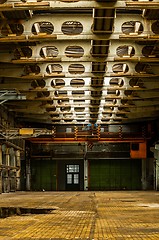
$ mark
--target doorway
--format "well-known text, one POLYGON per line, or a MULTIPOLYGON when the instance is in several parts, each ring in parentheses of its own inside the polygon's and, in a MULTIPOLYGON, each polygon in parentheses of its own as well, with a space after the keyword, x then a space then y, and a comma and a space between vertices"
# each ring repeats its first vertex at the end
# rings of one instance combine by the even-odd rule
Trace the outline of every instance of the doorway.
POLYGON ((76 191, 80 190, 80 165, 78 164, 66 164, 66 190, 71 191, 76 191))
POLYGON ((65 159, 57 161, 57 190, 60 191, 80 191, 84 190, 84 163, 83 159, 75 159, 77 160, 72 159, 70 160, 65 159))

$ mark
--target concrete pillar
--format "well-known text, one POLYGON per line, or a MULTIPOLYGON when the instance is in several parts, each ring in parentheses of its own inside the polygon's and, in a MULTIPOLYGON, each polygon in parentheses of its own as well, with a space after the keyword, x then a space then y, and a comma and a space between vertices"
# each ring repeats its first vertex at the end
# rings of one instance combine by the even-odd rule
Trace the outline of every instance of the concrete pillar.
POLYGON ((9 174, 11 175, 9 175, 10 179, 10 191, 15 192, 16 190, 16 170, 15 169, 13 170, 14 169, 10 170, 9 174))
POLYGON ((142 159, 142 190, 146 190, 147 188, 147 184, 146 171, 146 159, 142 159))
POLYGON ((15 158, 16 160, 15 156, 15 152, 16 153, 14 148, 12 146, 9 150, 10 165, 11 167, 9 174, 10 187, 10 191, 16 191, 16 165, 15 158))
POLYGON ((6 164, 7 166, 11 166, 10 155, 10 149, 8 147, 6 150, 6 164))
MULTIPOLYGON (((0 166, 0 193, 2 193, 2 169, 0 166)), ((2 165, 2 147, 0 144, 0 165, 2 165)))
MULTIPOLYGON (((6 187, 5 192, 9 193, 10 191, 10 170, 6 169, 5 174, 5 189, 6 187)), ((9 148, 7 148, 6 151, 6 165, 9 166, 10 166, 10 161, 9 148)))
POLYGON ((155 170, 154 168, 155 176, 155 188, 158 192, 159 190, 159 144, 157 144, 154 146, 156 147, 150 150, 154 153, 155 163, 154 161, 154 166, 155 170))
POLYGON ((3 190, 5 193, 9 193, 10 191, 10 176, 9 178, 10 174, 10 170, 6 169, 4 170, 3 171, 3 190))
POLYGON ((153 189, 156 190, 156 160, 154 160, 153 163, 153 189))
POLYGON ((20 169, 21 164, 20 159, 21 161, 20 156, 20 150, 16 150, 15 157, 16 155, 16 167, 20 168, 18 170, 17 168, 16 175, 16 190, 21 190, 20 179, 21 170, 20 169))
POLYGON ((6 145, 4 143, 1 147, 2 151, 2 164, 6 165, 6 145))
POLYGON ((0 170, 0 195, 2 192, 2 170, 0 170))
MULTIPOLYGON (((84 190, 87 191, 88 189, 88 160, 84 158, 84 190)), ((87 143, 85 143, 85 152, 84 156, 86 156, 87 150, 87 143)))
POLYGON ((84 159, 84 190, 87 191, 88 189, 88 160, 84 159))
POLYGON ((156 160, 156 165, 155 163, 156 167, 156 190, 159 191, 159 158, 157 159, 156 160))
POLYGON ((14 148, 10 148, 10 152, 9 150, 10 156, 10 166, 16 167, 16 160, 15 162, 16 159, 16 155, 15 157, 16 153, 14 148))
POLYGON ((2 145, 0 145, 0 166, 2 163, 2 145))
POLYGON ((26 190, 30 191, 31 189, 31 175, 30 162, 30 158, 27 158, 26 161, 26 190))

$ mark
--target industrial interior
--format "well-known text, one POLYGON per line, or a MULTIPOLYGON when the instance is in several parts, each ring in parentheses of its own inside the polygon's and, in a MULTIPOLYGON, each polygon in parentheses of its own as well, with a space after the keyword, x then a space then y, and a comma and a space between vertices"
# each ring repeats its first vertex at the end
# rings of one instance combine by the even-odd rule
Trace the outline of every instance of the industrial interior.
POLYGON ((0 174, 0 193, 7 193, 21 191, 78 191, 159 190, 159 33, 159 0, 50 0, 0 0, 0 174))

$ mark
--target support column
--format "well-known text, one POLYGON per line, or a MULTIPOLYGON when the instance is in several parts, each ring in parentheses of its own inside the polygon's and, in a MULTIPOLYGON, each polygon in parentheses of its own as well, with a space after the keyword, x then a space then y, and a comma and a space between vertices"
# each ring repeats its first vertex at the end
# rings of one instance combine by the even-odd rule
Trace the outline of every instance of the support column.
POLYGON ((10 191, 15 192, 16 190, 16 150, 14 148, 10 148, 10 152, 9 150, 10 156, 10 167, 11 165, 10 174, 10 191))
POLYGON ((8 147, 6 150, 6 165, 9 166, 10 166, 10 152, 8 147))
MULTIPOLYGON (((5 182, 5 192, 9 193, 10 191, 10 170, 8 169, 6 169, 4 174, 5 182)), ((10 161, 9 148, 6 148, 6 166, 10 167, 8 166, 10 166, 10 161)))
POLYGON ((31 190, 31 173, 30 160, 31 162, 30 157, 30 152, 31 148, 30 143, 26 141, 25 144, 25 158, 26 174, 26 190, 29 191, 31 190))
POLYGON ((157 159, 156 160, 156 190, 159 191, 159 158, 157 159))
POLYGON ((85 159, 84 162, 84 190, 87 191, 88 189, 88 160, 85 159))
MULTIPOLYGON (((84 158, 84 191, 88 191, 88 160, 84 158)), ((87 143, 85 143, 85 156, 86 158, 87 148, 87 143)))
MULTIPOLYGON (((2 193, 2 168, 0 168, 0 193, 2 193)), ((0 144, 0 165, 2 165, 2 147, 0 144)))
POLYGON ((16 150, 16 154, 15 152, 16 158, 16 167, 18 167, 17 171, 16 172, 16 190, 20 190, 19 191, 21 190, 20 179, 21 170, 20 167, 21 164, 20 159, 21 161, 20 156, 20 150, 16 150))
POLYGON ((155 161, 154 164, 155 180, 155 188, 158 192, 159 190, 159 144, 157 144, 156 143, 155 148, 151 148, 151 150, 154 154, 155 161))
POLYGON ((26 190, 30 191, 31 189, 31 175, 30 162, 30 158, 27 158, 26 161, 26 190))
POLYGON ((146 172, 146 159, 142 159, 142 190, 146 190, 147 189, 147 185, 146 172))

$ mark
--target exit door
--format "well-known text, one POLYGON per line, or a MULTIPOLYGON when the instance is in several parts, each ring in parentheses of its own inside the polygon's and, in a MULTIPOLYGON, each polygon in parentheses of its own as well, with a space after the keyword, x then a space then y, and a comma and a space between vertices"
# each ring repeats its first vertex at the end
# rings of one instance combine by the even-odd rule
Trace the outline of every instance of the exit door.
POLYGON ((66 167, 66 190, 75 191, 81 190, 80 189, 80 165, 74 164, 67 164, 66 167))

